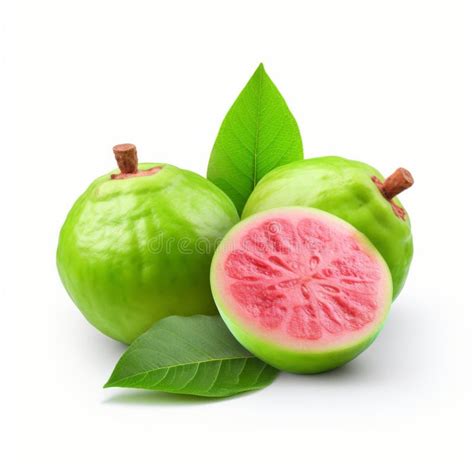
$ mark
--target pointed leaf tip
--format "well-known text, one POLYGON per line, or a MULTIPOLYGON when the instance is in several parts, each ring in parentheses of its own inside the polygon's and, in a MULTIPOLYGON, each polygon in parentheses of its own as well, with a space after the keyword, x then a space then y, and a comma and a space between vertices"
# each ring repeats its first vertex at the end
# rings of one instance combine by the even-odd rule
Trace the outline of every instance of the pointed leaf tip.
POLYGON ((295 161, 304 159, 302 141, 298 125, 281 94, 265 70, 261 62, 250 79, 224 118, 212 151, 208 166, 207 177, 231 198, 240 214, 248 198, 258 182, 264 175, 276 167, 295 161))

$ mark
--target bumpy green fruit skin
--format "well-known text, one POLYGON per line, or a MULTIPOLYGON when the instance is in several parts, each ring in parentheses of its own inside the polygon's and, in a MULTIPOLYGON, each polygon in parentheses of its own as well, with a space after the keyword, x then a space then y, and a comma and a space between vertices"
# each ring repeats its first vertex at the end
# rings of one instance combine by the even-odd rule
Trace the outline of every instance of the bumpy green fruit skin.
MULTIPOLYGON (((305 160, 278 167, 267 174, 257 185, 248 200, 242 214, 243 218, 265 210, 286 206, 305 206, 324 210, 348 222, 368 237, 384 258, 391 272, 393 283, 393 299, 399 294, 405 282, 413 254, 413 243, 408 213, 404 219, 396 216, 390 203, 385 199, 371 178, 375 176, 383 181, 382 175, 374 168, 364 163, 333 156, 305 160)), ((394 203, 401 207, 399 199, 393 198, 394 203)))
POLYGON ((167 164, 147 163, 139 165, 139 171, 161 166, 161 170, 153 175, 113 180, 110 173, 95 180, 74 205, 68 215, 60 233, 57 255, 57 265, 62 282, 74 302, 90 323, 106 335, 128 344, 158 320, 169 315, 218 314, 210 291, 209 272, 212 256, 220 240, 239 218, 233 203, 224 193, 209 181, 194 173, 167 164))

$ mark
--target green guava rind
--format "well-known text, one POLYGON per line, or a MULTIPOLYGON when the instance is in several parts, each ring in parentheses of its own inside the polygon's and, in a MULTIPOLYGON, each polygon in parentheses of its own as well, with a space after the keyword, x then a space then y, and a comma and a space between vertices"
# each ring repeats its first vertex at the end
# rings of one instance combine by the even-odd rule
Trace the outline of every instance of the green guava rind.
POLYGON ((303 209, 318 215, 323 214, 337 221, 343 221, 346 226, 352 227, 351 225, 335 216, 324 211, 298 206, 289 206, 261 212, 243 220, 229 231, 215 252, 211 267, 211 288, 219 313, 233 335, 243 346, 257 357, 276 368, 284 371, 298 373, 318 373, 328 371, 339 367, 351 361, 372 344, 384 326, 391 306, 393 286, 389 268, 382 256, 366 236, 354 229, 360 244, 378 260, 386 284, 385 293, 385 302, 379 309, 379 320, 365 336, 349 344, 311 350, 307 348, 298 349, 277 343, 262 336, 263 330, 260 334, 248 327, 240 316, 229 309, 228 297, 220 291, 218 282, 222 276, 217 269, 219 260, 227 258, 229 249, 237 248, 232 242, 233 237, 239 234, 241 227, 249 224, 258 219, 264 214, 277 213, 282 215, 286 212, 297 211, 303 209))
POLYGON ((239 219, 235 206, 223 192, 208 180, 194 173, 167 164, 143 163, 138 166, 141 171, 157 166, 163 167, 157 173, 147 176, 117 180, 110 179, 111 172, 95 180, 73 206, 61 230, 57 252, 57 265, 62 282, 74 302, 90 323, 106 335, 129 344, 158 320, 169 315, 218 314, 210 291, 209 272, 212 256, 221 238, 239 219))
MULTIPOLYGON (((326 211, 348 222, 368 237, 385 259, 390 269, 393 282, 393 295, 394 299, 398 296, 406 280, 413 254, 413 244, 410 221, 407 213, 405 220, 396 216, 390 203, 384 198, 370 177, 375 176, 382 180, 382 175, 374 168, 364 163, 333 156, 303 160, 276 168, 263 177, 250 196, 242 213, 243 218, 265 210, 285 206, 308 206, 326 211)), ((398 199, 393 198, 396 205, 403 207, 398 199)))
POLYGON ((252 333, 245 330, 235 322, 235 318, 231 315, 226 314, 224 309, 217 303, 218 308, 222 317, 229 329, 237 340, 248 350, 258 358, 270 365, 280 370, 294 373, 311 374, 324 372, 335 369, 349 362, 355 358, 373 343, 383 326, 378 327, 370 336, 363 340, 358 344, 330 351, 318 352, 300 352, 286 348, 271 342, 262 340, 252 333))

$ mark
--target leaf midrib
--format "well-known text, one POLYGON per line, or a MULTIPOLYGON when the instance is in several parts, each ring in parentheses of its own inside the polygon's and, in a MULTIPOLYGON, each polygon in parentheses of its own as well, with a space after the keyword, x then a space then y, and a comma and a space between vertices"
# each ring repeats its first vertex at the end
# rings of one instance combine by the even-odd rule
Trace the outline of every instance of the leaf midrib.
MULTIPOLYGON (((149 375, 150 373, 157 372, 161 370, 169 370, 175 368, 193 365, 199 365, 214 362, 221 362, 225 361, 247 359, 252 359, 256 357, 249 355, 247 356, 212 359, 203 360, 192 362, 172 365, 135 373, 135 374, 117 380, 112 383, 120 383, 124 381, 132 379, 136 377, 149 375)), ((110 387, 109 382, 107 382, 103 387, 110 387)))
POLYGON ((257 94, 257 111, 256 130, 254 151, 253 170, 253 188, 255 188, 257 181, 257 166, 258 148, 260 131, 261 109, 262 85, 264 73, 263 73, 262 67, 259 72, 259 78, 257 94))

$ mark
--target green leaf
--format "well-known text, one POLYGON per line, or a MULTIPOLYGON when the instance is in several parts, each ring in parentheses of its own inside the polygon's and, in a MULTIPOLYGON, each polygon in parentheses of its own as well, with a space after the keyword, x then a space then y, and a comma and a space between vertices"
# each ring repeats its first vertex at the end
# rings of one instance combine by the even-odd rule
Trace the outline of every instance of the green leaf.
POLYGON ((148 389, 174 393, 195 395, 207 397, 224 397, 247 391, 259 389, 269 385, 275 378, 278 371, 255 357, 242 347, 233 337, 220 317, 214 316, 194 315, 196 316, 170 316, 158 322, 145 333, 134 341, 120 359, 105 387, 122 387, 148 389))
POLYGON ((298 126, 284 99, 264 69, 261 63, 228 112, 222 124, 213 148, 208 166, 207 177, 230 197, 241 214, 248 197, 260 179, 275 167, 295 161, 303 159, 303 150, 301 137, 298 126))

